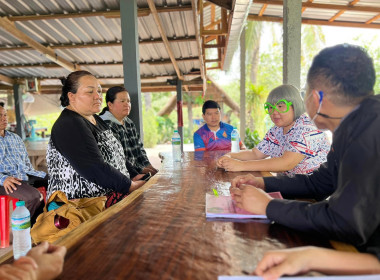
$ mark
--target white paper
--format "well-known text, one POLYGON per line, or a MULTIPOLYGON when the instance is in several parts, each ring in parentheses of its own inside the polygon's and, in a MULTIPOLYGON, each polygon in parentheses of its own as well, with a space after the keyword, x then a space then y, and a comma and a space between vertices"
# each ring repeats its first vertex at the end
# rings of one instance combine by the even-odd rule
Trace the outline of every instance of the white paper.
MULTIPOLYGON (((290 280, 380 280, 380 274, 376 274, 378 275, 364 275, 342 276, 316 276, 318 277, 310 276, 304 277, 300 276, 294 277, 287 277, 289 276, 277 278, 279 279, 290 280)), ((264 279, 262 277, 254 276, 220 276, 219 275, 218 280, 260 280, 264 279)))

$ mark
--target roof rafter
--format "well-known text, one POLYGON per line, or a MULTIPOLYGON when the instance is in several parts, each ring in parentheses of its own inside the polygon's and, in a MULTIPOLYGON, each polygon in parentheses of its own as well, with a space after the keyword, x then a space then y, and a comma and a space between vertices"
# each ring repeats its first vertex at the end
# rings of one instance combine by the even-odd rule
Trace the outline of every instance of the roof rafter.
MULTIPOLYGON (((0 69, 19 68, 34 68, 38 67, 51 68, 57 68, 61 67, 60 65, 53 63, 36 63, 34 64, 0 64, 0 69)), ((122 66, 124 62, 120 61, 119 62, 115 62, 95 63, 78 63, 75 65, 84 66, 122 66)), ((162 59, 160 60, 150 60, 140 61, 140 64, 158 65, 163 64, 170 64, 172 63, 170 59, 162 59)), ((187 57, 183 58, 176 58, 176 62, 196 61, 200 59, 197 57, 187 57)))
POLYGON ((380 18, 380 14, 372 18, 366 22, 364 23, 366 24, 370 24, 374 21, 380 18))
MULTIPOLYGON (((104 42, 90 43, 74 44, 70 43, 70 44, 44 45, 45 47, 49 47, 52 49, 70 49, 87 48, 110 47, 121 46, 121 41, 113 41, 111 42, 104 42)), ((27 46, 0 46, 0 51, 13 51, 30 50, 34 48, 27 46)), ((187 37, 182 37, 168 38, 169 43, 189 42, 192 41, 196 41, 195 36, 185 36, 187 37)), ((138 44, 149 44, 164 43, 160 37, 155 39, 148 39, 140 40, 138 44)))
POLYGON ((13 85, 15 82, 15 80, 7 76, 0 74, 0 82, 7 83, 5 84, 13 85))
POLYGON ((176 61, 174 54, 171 48, 164 29, 161 22, 160 18, 158 16, 157 10, 155 4, 153 0, 147 0, 150 9, 155 22, 160 33, 164 44, 170 58, 172 62, 176 72, 179 79, 183 80, 183 77, 181 72, 176 61))
POLYGON ((206 70, 204 60, 204 54, 201 41, 200 38, 200 32, 198 28, 200 25, 198 20, 197 7, 196 0, 191 0, 192 7, 193 13, 193 19, 195 28, 195 32, 197 40, 197 44, 198 54, 200 62, 200 70, 201 78, 203 82, 202 87, 202 97, 205 94, 207 86, 206 81, 206 70))
MULTIPOLYGON (((105 11, 84 12, 74 13, 69 13, 37 15, 33 15, 11 16, 7 18, 11 21, 24 21, 45 20, 49 20, 73 18, 92 17, 103 16, 106 18, 120 18, 120 10, 107 10, 105 11)), ((191 5, 183 5, 181 6, 159 7, 157 9, 157 13, 177 12, 186 11, 191 11, 192 9, 191 5)), ((148 16, 152 13, 149 8, 139 8, 138 11, 138 17, 148 16)))
POLYGON ((263 4, 262 8, 260 10, 258 15, 261 16, 263 15, 268 5, 269 4, 263 4))
MULTIPOLYGON (((362 23, 358 23, 342 21, 338 21, 330 22, 326 20, 303 19, 302 19, 302 24, 321 25, 332 26, 347 27, 368 28, 380 29, 380 24, 376 24, 370 23, 371 24, 362 23)), ((248 20, 255 21, 260 21, 279 22, 283 22, 283 18, 281 17, 267 16, 262 16, 260 17, 256 15, 248 15, 248 20)))
MULTIPOLYGON (((150 82, 152 83, 143 83, 142 82, 141 87, 143 91, 175 91, 176 89, 176 85, 171 85, 167 82, 158 82, 154 83, 150 82)), ((183 81, 183 88, 188 87, 190 91, 191 90, 201 91, 202 89, 202 83, 204 83, 200 80, 191 80, 189 81, 183 81)), ((62 90, 62 86, 58 85, 41 85, 40 88, 41 93, 58 93, 62 90)), ((102 87, 103 90, 113 86, 120 85, 122 86, 122 83, 118 84, 116 83, 114 84, 103 84, 102 87)), ((13 90, 12 86, 10 86, 0 85, 0 90, 13 90)))
POLYGON ((51 48, 44 46, 33 39, 20 30, 15 26, 14 22, 9 21, 7 17, 0 17, 0 27, 9 33, 16 38, 22 41, 44 55, 49 59, 54 62, 60 65, 66 69, 72 71, 79 70, 77 66, 74 64, 57 55, 51 48))
MULTIPOLYGON (((302 14, 307 8, 305 7, 303 7, 301 11, 302 14)), ((307 3, 311 3, 314 1, 312 0, 307 0, 307 3)))
MULTIPOLYGON (((328 20, 331 22, 335 21, 335 19, 336 19, 345 12, 348 10, 345 9, 343 9, 341 10, 328 20)), ((355 0, 351 1, 348 5, 348 7, 354 6, 354 5, 360 1, 361 0, 355 0)))
MULTIPOLYGON (((302 2, 302 7, 305 8, 312 8, 330 10, 339 10, 354 11, 363 12, 376 13, 380 13, 380 7, 368 6, 341 5, 335 4, 327 4, 307 2, 302 2)), ((253 0, 253 3, 256 4, 280 5, 283 6, 283 1, 281 0, 253 0)))

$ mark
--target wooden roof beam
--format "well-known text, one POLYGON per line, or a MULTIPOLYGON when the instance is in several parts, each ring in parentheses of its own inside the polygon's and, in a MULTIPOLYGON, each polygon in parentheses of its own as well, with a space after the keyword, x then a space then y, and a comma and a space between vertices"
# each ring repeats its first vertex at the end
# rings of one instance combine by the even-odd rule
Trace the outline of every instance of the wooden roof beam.
MULTIPOLYGON (((343 10, 352 11, 363 12, 376 13, 380 13, 380 7, 368 6, 341 5, 335 4, 327 4, 307 2, 303 2, 302 5, 303 8, 312 8, 330 10, 343 10)), ((263 4, 274 5, 283 6, 283 1, 281 0, 253 0, 253 4, 263 4)))
MULTIPOLYGON (((369 24, 361 23, 337 21, 331 22, 325 20, 303 19, 302 20, 302 24, 321 25, 329 26, 348 27, 367 28, 380 29, 380 24, 372 24, 374 23, 369 24)), ((283 20, 281 17, 265 16, 260 17, 256 15, 248 15, 248 20, 254 21, 258 21, 279 22, 283 22, 283 20)))
MULTIPOLYGON (((52 49, 72 49, 87 48, 110 47, 121 46, 122 42, 120 41, 114 41, 112 42, 101 42, 93 43, 71 44, 73 43, 67 44, 47 45, 43 45, 52 49)), ((196 41, 195 36, 188 36, 184 37, 168 38, 169 43, 187 42, 196 41)), ((10 47, 4 46, 0 46, 0 51, 13 51, 30 50, 34 48, 27 46, 14 46, 10 47)), ((140 40, 138 44, 149 44, 164 43, 160 37, 155 39, 150 39, 140 40)))
POLYGON ((200 32, 199 30, 200 24, 199 20, 198 22, 197 6, 196 0, 191 0, 192 9, 193 13, 193 20, 195 29, 195 33, 197 40, 197 45, 198 53, 200 64, 200 68, 201 78, 203 82, 202 87, 202 95, 204 95, 206 91, 207 86, 206 79, 206 70, 204 61, 205 57, 204 55, 205 55, 202 47, 202 43, 200 37, 200 32))
MULTIPOLYGON (((305 7, 303 7, 301 11, 302 14, 307 8, 305 7)), ((312 0, 307 0, 307 3, 311 3, 314 1, 312 0)))
MULTIPOLYGON (((169 86, 171 87, 161 88, 148 88, 142 87, 141 91, 144 92, 176 92, 176 87, 174 86, 169 86)), ((188 88, 188 92, 202 92, 202 86, 196 85, 194 86, 189 86, 188 88)), ((186 86, 183 86, 183 91, 186 91, 186 86)))
MULTIPOLYGON (((330 21, 328 22, 332 22, 334 21, 347 10, 345 9, 343 9, 341 10, 328 20, 330 21)), ((354 0, 352 1, 347 5, 349 6, 353 6, 361 0, 354 0)))
POLYGON ((225 41, 224 43, 212 44, 206 44, 205 43, 204 48, 224 48, 226 46, 225 41))
POLYGON ((11 85, 15 84, 15 80, 7 76, 0 74, 0 82, 11 85))
MULTIPOLYGON (((161 78, 166 78, 171 79, 176 77, 176 76, 175 72, 174 74, 158 75, 142 75, 140 76, 141 80, 147 80, 161 78)), ((103 82, 102 87, 110 81, 115 80, 123 80, 123 76, 116 77, 114 76, 103 76, 95 75, 95 77, 103 82)), ((22 77, 25 78, 37 78, 42 81, 47 81, 56 80, 58 81, 60 77, 22 77)), ((185 74, 184 75, 185 78, 191 78, 198 77, 200 76, 199 72, 190 72, 185 74)))
POLYGON ((220 19, 216 21, 211 21, 213 22, 208 25, 203 27, 205 28, 203 29, 212 29, 217 26, 221 23, 221 19, 220 19))
POLYGON ((161 22, 160 18, 158 17, 158 13, 155 4, 153 0, 147 0, 150 9, 152 13, 152 15, 159 31, 166 49, 174 67, 178 77, 178 79, 184 80, 181 72, 176 61, 174 54, 171 48, 164 29, 161 22))
POLYGON ((258 16, 262 16, 264 13, 268 5, 269 4, 263 4, 263 5, 259 12, 258 16))
MULTIPOLYGON (((165 86, 155 87, 145 87, 143 83, 140 91, 145 92, 175 92, 176 90, 176 86, 169 86, 163 87, 165 86)), ((59 94, 61 91, 62 87, 60 86, 42 86, 41 89, 41 94, 59 94)), ((202 92, 202 85, 190 85, 189 86, 182 86, 185 91, 187 87, 189 92, 202 92)), ((115 86, 123 86, 122 82, 121 84, 114 83, 116 84, 110 84, 102 85, 102 91, 105 92, 109 88, 115 86)), ((0 90, 5 91, 9 91, 11 94, 13 90, 13 86, 0 85, 0 90)))
POLYGON ((366 24, 370 24, 374 21, 380 18, 380 14, 372 18, 366 22, 364 23, 366 24))
MULTIPOLYGON (((7 17, 11 21, 24 21, 45 20, 49 20, 73 18, 94 17, 103 16, 106 18, 120 18, 120 10, 110 10, 108 11, 81 12, 75 13, 62 13, 39 15, 33 15, 13 16, 7 17)), ((181 6, 157 7, 157 13, 178 12, 191 11, 192 9, 191 5, 183 5, 181 6)), ((149 8, 138 9, 138 17, 150 16, 151 12, 149 8)))
MULTIPOLYGON (((40 67, 49 68, 57 68, 61 67, 60 65, 53 63, 38 63, 36 64, 0 64, 0 69, 19 68, 36 68, 40 67)), ((84 66, 122 66, 124 62, 120 62, 98 63, 79 63, 75 65, 84 66)), ((158 65, 165 64, 170 64, 172 63, 170 59, 164 59, 162 60, 154 60, 140 61, 140 64, 158 65)), ((177 58, 176 61, 179 62, 196 61, 200 59, 197 57, 186 57, 184 58, 177 58)))
POLYGON ((0 27, 9 33, 16 38, 25 43, 31 47, 44 55, 49 59, 54 62, 60 65, 66 69, 72 71, 79 70, 79 68, 74 64, 57 55, 51 48, 44 46, 33 39, 24 33, 15 26, 14 22, 9 21, 6 17, 0 17, 0 27))

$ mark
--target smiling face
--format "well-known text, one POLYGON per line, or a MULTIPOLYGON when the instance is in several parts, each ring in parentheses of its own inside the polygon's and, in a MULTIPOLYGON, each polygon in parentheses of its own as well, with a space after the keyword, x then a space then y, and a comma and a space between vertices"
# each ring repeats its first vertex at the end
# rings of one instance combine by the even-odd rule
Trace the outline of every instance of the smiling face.
POLYGON ((2 107, 0 105, 0 130, 1 132, 5 130, 8 124, 8 118, 6 110, 2 107))
POLYGON ((90 75, 81 77, 78 81, 79 86, 76 93, 69 92, 68 95, 70 102, 70 106, 72 106, 75 110, 78 113, 85 116, 89 116, 100 112, 102 105, 102 91, 100 86, 96 78, 90 75))
POLYGON ((221 119, 221 114, 219 109, 217 108, 208 108, 207 110, 206 108, 205 114, 202 115, 204 120, 211 131, 212 130, 216 130, 219 128, 221 119))
POLYGON ((270 115, 272 122, 278 127, 288 128, 290 126, 289 130, 290 129, 294 122, 294 111, 293 106, 290 106, 288 111, 285 113, 280 113, 276 110, 270 115))
POLYGON ((124 91, 116 94, 116 97, 113 103, 109 102, 108 103, 109 111, 118 119, 122 119, 127 116, 128 116, 131 110, 131 105, 130 98, 128 92, 124 91))

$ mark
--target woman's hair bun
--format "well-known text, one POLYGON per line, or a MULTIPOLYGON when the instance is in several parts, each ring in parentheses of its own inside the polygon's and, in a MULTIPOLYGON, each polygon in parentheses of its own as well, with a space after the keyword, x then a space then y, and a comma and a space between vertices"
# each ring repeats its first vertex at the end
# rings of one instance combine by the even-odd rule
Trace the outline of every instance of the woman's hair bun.
POLYGON ((62 78, 59 78, 61 82, 62 85, 64 86, 66 82, 66 78, 64 77, 60 77, 62 78))

